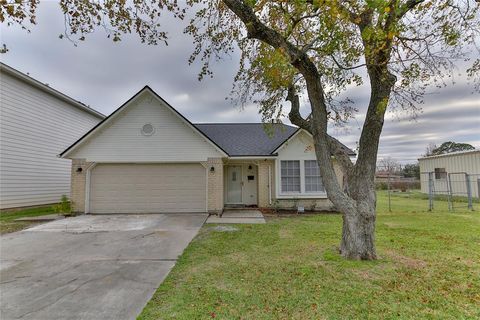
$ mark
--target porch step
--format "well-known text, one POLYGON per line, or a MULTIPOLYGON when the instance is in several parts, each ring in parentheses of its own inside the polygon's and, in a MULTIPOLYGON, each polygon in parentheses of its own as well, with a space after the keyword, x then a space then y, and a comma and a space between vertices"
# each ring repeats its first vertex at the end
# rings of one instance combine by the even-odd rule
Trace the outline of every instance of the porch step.
POLYGON ((243 204, 231 205, 233 204, 227 204, 229 205, 224 205, 224 210, 234 209, 235 210, 254 210, 258 208, 257 206, 247 206, 243 204))
POLYGON ((241 209, 243 210, 233 209, 226 209, 220 217, 211 215, 207 220, 206 223, 225 224, 262 224, 266 222, 261 212, 258 210, 253 209, 247 210, 241 209))

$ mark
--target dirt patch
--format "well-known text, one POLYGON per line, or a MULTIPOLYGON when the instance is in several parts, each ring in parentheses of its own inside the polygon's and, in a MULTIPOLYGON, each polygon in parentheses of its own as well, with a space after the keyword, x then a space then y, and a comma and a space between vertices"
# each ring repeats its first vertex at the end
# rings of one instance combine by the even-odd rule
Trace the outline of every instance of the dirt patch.
POLYGON ((227 226, 214 226, 216 227, 210 228, 210 229, 217 232, 234 232, 239 230, 238 228, 227 226))
POLYGON ((399 223, 391 222, 384 222, 383 224, 388 227, 391 228, 401 228, 403 225, 399 223))
POLYGON ((302 213, 298 213, 295 211, 289 211, 283 210, 276 213, 272 211, 264 212, 262 212, 265 218, 273 219, 276 218, 285 218, 304 217, 320 215, 340 215, 340 213, 332 211, 309 211, 302 213))
POLYGON ((288 239, 293 238, 293 235, 291 230, 284 228, 283 228, 279 230, 279 238, 282 239, 288 239))
POLYGON ((423 260, 417 259, 410 257, 402 255, 392 250, 386 250, 384 253, 387 257, 409 268, 415 269, 419 269, 423 268, 427 266, 427 263, 423 260))
POLYGON ((364 280, 375 280, 379 278, 380 278, 379 274, 377 273, 373 270, 358 270, 352 269, 352 272, 358 277, 364 280))

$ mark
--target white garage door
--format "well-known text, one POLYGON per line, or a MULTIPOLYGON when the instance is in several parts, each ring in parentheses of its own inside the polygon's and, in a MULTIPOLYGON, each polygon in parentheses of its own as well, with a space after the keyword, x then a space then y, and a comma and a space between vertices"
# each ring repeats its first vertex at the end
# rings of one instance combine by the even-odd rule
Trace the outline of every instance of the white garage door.
POLYGON ((90 213, 147 213, 206 212, 206 170, 201 164, 99 164, 91 171, 90 188, 90 213))

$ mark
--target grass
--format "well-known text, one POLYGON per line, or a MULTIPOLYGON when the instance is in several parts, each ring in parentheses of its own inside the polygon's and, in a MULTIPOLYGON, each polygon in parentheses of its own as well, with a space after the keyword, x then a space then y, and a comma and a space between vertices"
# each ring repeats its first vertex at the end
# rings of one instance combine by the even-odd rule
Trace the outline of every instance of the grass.
POLYGON ((370 262, 346 261, 337 254, 341 227, 341 215, 322 215, 271 219, 266 225, 235 225, 240 230, 233 232, 220 232, 207 224, 187 248, 168 277, 158 289, 138 319, 398 319, 480 319, 480 213, 460 209, 448 213, 446 203, 436 202, 435 212, 427 212, 427 201, 400 193, 392 195, 392 212, 388 212, 386 192, 379 192, 376 240, 379 260, 370 262))
POLYGON ((26 217, 30 217, 51 214, 55 213, 55 209, 54 206, 30 208, 22 210, 0 212, 0 234, 3 234, 18 231, 29 227, 35 224, 34 222, 22 221, 13 221, 16 219, 26 217))

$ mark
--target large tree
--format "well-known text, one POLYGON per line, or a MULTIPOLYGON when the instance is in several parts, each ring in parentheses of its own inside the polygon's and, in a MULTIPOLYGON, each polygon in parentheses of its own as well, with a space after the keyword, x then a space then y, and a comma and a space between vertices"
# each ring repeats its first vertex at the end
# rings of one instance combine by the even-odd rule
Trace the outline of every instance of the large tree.
MULTIPOLYGON (((231 92, 243 103, 252 100, 258 102, 264 120, 280 120, 285 98, 291 103, 288 115, 291 122, 312 134, 321 175, 329 198, 343 215, 343 229, 340 250, 344 257, 354 259, 376 259, 375 238, 376 202, 374 179, 379 141, 386 111, 390 108, 416 110, 426 87, 433 85, 442 86, 445 78, 453 74, 455 59, 469 59, 468 52, 473 50, 478 58, 479 25, 479 5, 475 0, 345 0, 188 0, 180 5, 176 0, 116 1, 99 0, 94 2, 79 0, 61 0, 60 5, 65 15, 67 37, 73 41, 84 40, 86 35, 100 25, 114 41, 120 40, 123 33, 136 32, 145 43, 154 44, 168 40, 168 35, 162 28, 161 16, 168 12, 178 18, 193 17, 184 31, 192 36, 196 47, 189 61, 200 59, 203 63, 199 78, 211 74, 209 64, 239 49, 241 53, 240 67, 231 92), (356 111, 342 92, 362 83, 363 79, 368 79, 370 96, 359 142, 357 162, 353 164, 340 146, 328 133, 329 122, 343 122, 356 111), (333 160, 340 164, 347 178, 344 187, 338 183, 333 167, 333 160), (299 94, 308 97, 309 115, 301 116, 299 94)), ((36 0, 9 5, 9 1, 2 1, 1 22, 24 25, 26 20, 35 21, 36 0)), ((471 61, 467 74, 476 77, 480 68, 480 60, 471 61)))
POLYGON ((430 145, 427 147, 425 156, 439 155, 454 152, 463 151, 474 150, 475 148, 471 145, 467 143, 460 143, 449 141, 445 142, 444 142, 439 146, 434 145, 432 146, 430 145))

